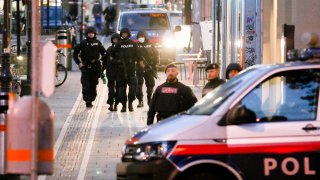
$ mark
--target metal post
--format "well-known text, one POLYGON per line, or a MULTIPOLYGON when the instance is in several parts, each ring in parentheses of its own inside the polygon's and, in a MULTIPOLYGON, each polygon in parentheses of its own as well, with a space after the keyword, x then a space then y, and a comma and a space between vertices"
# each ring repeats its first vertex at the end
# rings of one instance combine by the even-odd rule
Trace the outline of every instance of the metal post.
POLYGON ((83 8, 83 0, 81 0, 81 20, 80 35, 80 41, 84 40, 83 39, 83 25, 84 21, 83 8))
POLYGON ((38 47, 39 39, 39 22, 38 24, 39 12, 38 10, 39 6, 39 0, 33 0, 32 3, 32 28, 32 38, 31 42, 32 48, 32 61, 33 59, 32 68, 32 94, 32 123, 31 128, 32 132, 31 155, 31 180, 37 180, 37 170, 38 172, 37 165, 38 143, 38 122, 37 122, 39 115, 39 101, 37 101, 38 82, 39 72, 39 63, 38 58, 39 54, 35 53, 40 51, 38 47))
POLYGON ((44 9, 43 4, 44 6, 43 1, 43 0, 40 1, 40 7, 41 5, 40 9, 41 7, 41 19, 40 17, 41 21, 40 20, 41 24, 41 35, 43 33, 43 29, 44 19, 44 14, 43 16, 44 9))
POLYGON ((212 14, 211 12, 212 16, 212 43, 211 58, 212 56, 211 61, 211 63, 216 62, 216 25, 215 27, 216 23, 216 13, 215 8, 216 4, 216 0, 212 0, 212 14))
POLYGON ((49 0, 47 0, 46 4, 47 3, 46 5, 47 11, 46 17, 47 15, 47 25, 46 34, 49 35, 49 31, 50 21, 50 16, 49 15, 50 11, 49 7, 50 9, 49 4, 49 0))
POLYGON ((16 25, 17 29, 17 55, 19 56, 21 54, 20 45, 21 47, 20 36, 20 0, 16 0, 17 17, 17 27, 16 25))
POLYGON ((55 28, 57 31, 57 25, 58 15, 57 12, 58 14, 57 6, 58 8, 57 4, 57 0, 55 0, 55 28))

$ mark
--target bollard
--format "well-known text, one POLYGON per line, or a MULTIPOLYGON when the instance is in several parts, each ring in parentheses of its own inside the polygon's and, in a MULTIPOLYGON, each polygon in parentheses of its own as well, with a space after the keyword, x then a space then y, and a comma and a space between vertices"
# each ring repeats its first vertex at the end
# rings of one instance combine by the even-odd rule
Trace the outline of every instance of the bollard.
MULTIPOLYGON (((10 107, 8 113, 7 140, 7 148, 6 150, 7 154, 6 158, 7 166, 6 173, 11 174, 31 174, 31 151, 32 149, 31 144, 32 136, 31 138, 32 116, 32 111, 31 107, 32 100, 31 96, 24 96, 19 100, 13 103, 10 103, 10 107)), ((39 106, 38 133, 38 142, 37 161, 38 165, 37 170, 38 174, 53 174, 53 150, 54 144, 53 121, 53 114, 49 107, 46 103, 39 99, 37 99, 39 106)))
POLYGON ((56 47, 62 50, 62 51, 65 55, 66 56, 61 58, 62 62, 60 63, 63 64, 66 68, 67 70, 71 70, 71 64, 72 66, 71 57, 71 52, 72 46, 71 37, 71 33, 69 29, 58 29, 56 35, 56 47))

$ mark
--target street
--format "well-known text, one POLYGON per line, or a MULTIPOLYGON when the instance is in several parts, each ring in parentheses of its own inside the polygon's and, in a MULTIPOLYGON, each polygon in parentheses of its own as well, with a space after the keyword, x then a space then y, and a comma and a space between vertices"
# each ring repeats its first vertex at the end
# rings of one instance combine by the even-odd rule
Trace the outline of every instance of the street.
MULTIPOLYGON (((55 93, 52 97, 43 99, 50 105, 55 115, 54 123, 55 131, 55 143, 54 152, 55 160, 54 164, 55 168, 53 176, 39 176, 39 179, 109 179, 116 179, 116 175, 115 168, 117 163, 121 161, 121 150, 126 139, 135 132, 144 128, 146 125, 148 106, 146 105, 142 108, 137 108, 138 101, 134 101, 134 112, 120 113, 121 105, 119 105, 117 112, 110 112, 106 103, 107 99, 107 84, 103 84, 101 78, 97 88, 98 92, 97 98, 93 103, 94 107, 89 109, 85 107, 85 103, 82 99, 80 79, 80 72, 73 63, 73 71, 68 71, 68 76, 66 82, 61 86, 57 88, 55 93)), ((165 79, 165 72, 158 72, 160 78, 156 81, 156 85, 163 83, 165 79)), ((193 87, 192 88, 198 99, 201 97, 201 86, 193 87)), ((191 84, 191 81, 182 80, 185 84, 191 84)), ((144 101, 147 102, 145 94, 144 101)))

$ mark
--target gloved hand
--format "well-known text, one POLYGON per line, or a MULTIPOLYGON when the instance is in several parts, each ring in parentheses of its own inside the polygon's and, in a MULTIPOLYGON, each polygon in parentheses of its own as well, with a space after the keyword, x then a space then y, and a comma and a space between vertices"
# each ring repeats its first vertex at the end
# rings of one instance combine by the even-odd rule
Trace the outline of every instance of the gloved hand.
POLYGON ((79 70, 80 69, 84 67, 84 65, 81 61, 78 66, 79 66, 79 70))

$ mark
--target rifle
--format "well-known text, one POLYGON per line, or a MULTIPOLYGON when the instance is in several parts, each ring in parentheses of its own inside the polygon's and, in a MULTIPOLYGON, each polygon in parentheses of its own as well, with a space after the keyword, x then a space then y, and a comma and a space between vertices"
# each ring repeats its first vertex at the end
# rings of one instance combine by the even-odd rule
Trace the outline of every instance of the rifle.
POLYGON ((151 73, 154 78, 159 79, 156 68, 152 68, 152 64, 151 66, 143 57, 142 60, 145 65, 145 72, 151 73))

